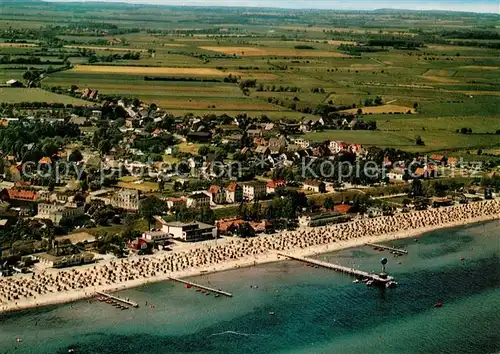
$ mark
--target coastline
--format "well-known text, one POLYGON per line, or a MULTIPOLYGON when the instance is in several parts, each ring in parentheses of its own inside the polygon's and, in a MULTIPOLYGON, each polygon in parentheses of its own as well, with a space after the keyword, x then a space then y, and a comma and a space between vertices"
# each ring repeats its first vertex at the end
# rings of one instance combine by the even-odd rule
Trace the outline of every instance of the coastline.
MULTIPOLYGON (((94 297, 97 291, 106 292, 114 292, 158 282, 169 280, 170 277, 181 278, 191 277, 247 267, 262 264, 286 260, 282 257, 279 257, 276 252, 271 250, 260 255, 247 257, 215 264, 173 272, 169 272, 160 275, 112 284, 56 293, 49 293, 38 297, 21 299, 14 303, 12 302, 0 305, 0 313, 14 312, 34 308, 61 304, 94 297)), ((358 247, 371 242, 384 242, 412 237, 436 230, 468 225, 500 219, 500 213, 469 218, 451 222, 417 228, 372 236, 360 237, 303 248, 288 249, 287 253, 298 256, 310 256, 337 251, 342 249, 358 247)))

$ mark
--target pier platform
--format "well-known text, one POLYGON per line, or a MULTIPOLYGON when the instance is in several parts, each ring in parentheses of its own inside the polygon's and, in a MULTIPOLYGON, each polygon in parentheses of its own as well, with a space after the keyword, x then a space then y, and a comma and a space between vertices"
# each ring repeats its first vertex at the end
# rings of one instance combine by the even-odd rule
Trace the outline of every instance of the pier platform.
POLYGON ((183 280, 178 278, 169 277, 169 279, 192 286, 196 288, 197 288, 215 293, 221 295, 228 296, 226 297, 230 297, 234 296, 231 293, 209 287, 202 285, 194 283, 190 281, 183 280))
POLYGON ((119 298, 115 296, 102 292, 96 292, 97 294, 110 299, 120 302, 127 305, 131 306, 135 308, 137 308, 140 306, 136 303, 125 299, 119 298))
POLYGON ((314 259, 290 255, 282 253, 276 253, 280 256, 310 264, 313 264, 325 268, 330 269, 354 276, 360 278, 366 278, 375 282, 378 283, 384 284, 394 280, 394 278, 388 275, 384 277, 379 274, 371 273, 356 269, 343 266, 322 261, 314 259))
POLYGON ((371 243, 366 243, 367 246, 370 246, 374 248, 374 249, 387 250, 391 252, 392 253, 400 255, 404 255, 408 254, 408 251, 403 249, 400 249, 388 246, 371 243))

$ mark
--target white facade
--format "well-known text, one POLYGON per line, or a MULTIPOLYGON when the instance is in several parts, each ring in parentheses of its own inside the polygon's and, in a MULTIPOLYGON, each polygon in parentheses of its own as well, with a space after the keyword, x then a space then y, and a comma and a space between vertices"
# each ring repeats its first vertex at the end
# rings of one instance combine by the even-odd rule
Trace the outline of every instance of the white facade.
POLYGON ((243 190, 243 197, 248 201, 258 200, 261 199, 266 196, 267 191, 266 188, 266 184, 257 182, 252 182, 250 183, 244 183, 242 184, 243 190))
POLYGON ((43 219, 47 219, 51 220, 55 224, 59 224, 62 219, 73 219, 78 217, 84 215, 84 207, 82 206, 79 207, 72 203, 68 203, 63 205, 59 204, 51 203, 39 203, 38 206, 38 213, 35 218, 43 219))
POLYGON ((124 189, 117 192, 112 196, 111 201, 111 205, 114 207, 125 209, 125 210, 136 211, 139 209, 139 191, 135 190, 124 189))
POLYGON ((216 226, 206 224, 197 222, 190 223, 174 222, 172 223, 167 223, 162 225, 162 232, 172 238, 190 242, 200 241, 209 239, 213 239, 217 238, 217 230, 216 226))

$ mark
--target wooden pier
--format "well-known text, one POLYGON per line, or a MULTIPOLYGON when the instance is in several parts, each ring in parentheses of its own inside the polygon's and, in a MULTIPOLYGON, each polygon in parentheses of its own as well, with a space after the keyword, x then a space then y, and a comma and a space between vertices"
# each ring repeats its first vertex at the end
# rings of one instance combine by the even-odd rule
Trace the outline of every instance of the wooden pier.
POLYGON ((400 255, 404 255, 408 254, 408 251, 403 249, 398 249, 393 247, 382 245, 371 243, 366 243, 367 246, 370 246, 374 248, 374 249, 387 250, 391 252, 392 253, 400 255))
POLYGON ((230 297, 234 296, 231 293, 227 292, 217 289, 212 288, 202 285, 194 283, 190 281, 183 280, 178 278, 169 277, 169 279, 197 288, 215 293, 221 295, 228 296, 226 297, 230 297))
POLYGON ((365 278, 374 281, 374 282, 384 284, 394 280, 394 278, 390 276, 382 276, 378 274, 366 272, 361 270, 356 269, 343 266, 322 261, 314 259, 290 255, 282 253, 278 253, 278 255, 302 262, 319 266, 325 268, 330 269, 354 276, 358 278, 365 278))
POLYGON ((120 302, 133 307, 136 308, 140 307, 139 306, 137 303, 124 299, 119 298, 109 294, 102 292, 95 292, 98 294, 107 298, 120 302))

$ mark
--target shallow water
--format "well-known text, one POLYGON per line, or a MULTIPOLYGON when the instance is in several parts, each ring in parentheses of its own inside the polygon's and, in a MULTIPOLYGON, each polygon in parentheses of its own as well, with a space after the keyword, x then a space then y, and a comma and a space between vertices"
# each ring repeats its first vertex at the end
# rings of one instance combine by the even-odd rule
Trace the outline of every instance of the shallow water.
POLYGON ((294 260, 197 277, 192 280, 231 292, 234 298, 207 296, 174 282, 158 283, 120 292, 119 296, 128 297, 142 305, 139 309, 120 311, 106 304, 85 301, 0 316, 0 353, 67 353, 69 347, 79 353, 332 353, 498 353, 500 349, 500 262, 500 221, 464 227, 437 231, 420 236, 419 242, 409 239, 392 242, 396 247, 406 247, 410 254, 400 257, 363 247, 322 255, 317 258, 370 271, 379 271, 381 256, 390 259, 386 269, 401 285, 396 289, 382 290, 352 283, 353 278, 329 270, 309 267, 294 260), (433 308, 437 300, 444 303, 443 308, 433 308), (23 337, 23 343, 16 343, 16 337, 23 337))

